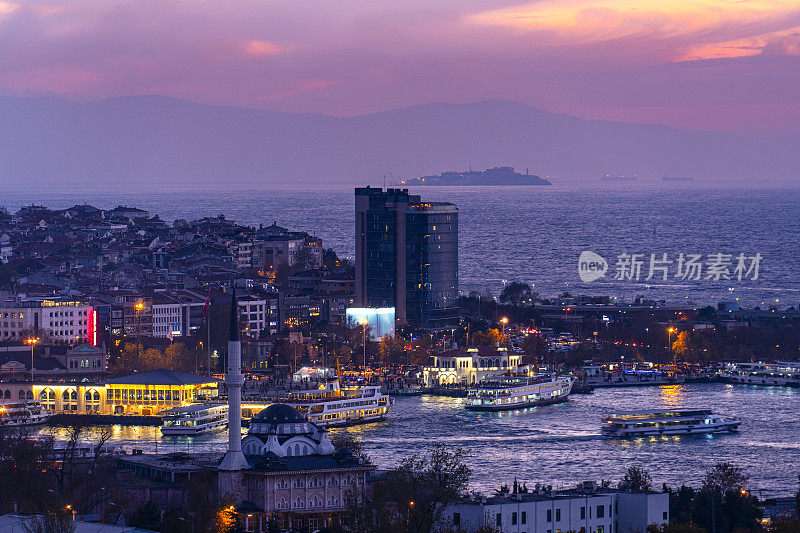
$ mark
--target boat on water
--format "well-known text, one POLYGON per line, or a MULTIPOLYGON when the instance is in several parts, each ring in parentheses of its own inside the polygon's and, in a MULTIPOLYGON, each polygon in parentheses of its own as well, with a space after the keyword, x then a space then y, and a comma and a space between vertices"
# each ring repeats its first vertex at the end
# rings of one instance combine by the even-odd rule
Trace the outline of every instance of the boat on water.
POLYGON ((736 431, 741 422, 738 418, 715 414, 709 409, 673 409, 669 410, 636 411, 615 413, 603 418, 602 435, 626 438, 646 436, 703 434, 732 432, 736 431))
POLYGON ((322 381, 318 389, 291 393, 282 401, 298 410, 311 421, 322 427, 342 426, 372 422, 385 419, 393 403, 393 399, 383 393, 381 385, 362 385, 345 389, 341 388, 339 377, 322 381))
POLYGON ((783 362, 769 363, 759 362, 757 363, 728 363, 719 373, 719 378, 732 383, 767 386, 777 386, 800 387, 800 362, 783 362))
POLYGON ((162 412, 163 421, 161 431, 163 435, 198 435, 226 427, 228 423, 228 406, 224 404, 193 404, 186 406, 176 407, 162 412))
POLYGON ((0 427, 20 427, 40 425, 48 421, 52 414, 35 401, 14 401, 10 402, 0 402, 0 427))
POLYGON ((569 376, 561 376, 551 373, 528 376, 492 376, 479 383, 468 391, 465 409, 479 411, 502 411, 563 402, 567 400, 574 382, 573 378, 569 376))
POLYGON ((653 368, 649 369, 616 367, 612 369, 596 365, 588 365, 583 367, 581 385, 595 387, 613 387, 659 385, 671 385, 684 383, 685 379, 682 375, 669 371, 653 368))

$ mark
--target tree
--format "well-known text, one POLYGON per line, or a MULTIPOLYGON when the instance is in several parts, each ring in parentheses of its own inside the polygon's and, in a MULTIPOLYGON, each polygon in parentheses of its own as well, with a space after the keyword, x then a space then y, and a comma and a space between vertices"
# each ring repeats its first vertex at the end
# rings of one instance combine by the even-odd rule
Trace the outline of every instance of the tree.
POLYGON ((516 307, 521 305, 525 301, 532 297, 532 292, 531 287, 526 283, 512 282, 504 286, 504 287, 498 298, 500 303, 509 304, 516 307))
POLYGON ((673 352, 682 359, 686 359, 687 355, 689 355, 691 348, 691 342, 690 333, 687 331, 681 331, 677 336, 675 341, 673 342, 672 347, 673 352))
POLYGON ((485 333, 477 332, 472 336, 473 346, 494 346, 500 344, 505 344, 507 341, 507 337, 501 334, 500 330, 495 328, 490 328, 485 333))
POLYGON ((680 523, 673 522, 662 526, 652 524, 648 526, 646 532, 649 533, 707 533, 706 529, 694 524, 680 523))
POLYGON ((646 492, 651 490, 652 486, 652 482, 651 475, 647 471, 640 467, 634 465, 629 467, 622 481, 623 488, 632 492, 646 492))
POLYGON ((191 372, 197 372, 199 362, 183 343, 174 343, 165 349, 163 355, 163 365, 161 368, 191 372))
POLYGON ((748 477, 740 468, 726 462, 720 462, 706 472, 702 488, 702 490, 716 493, 724 495, 729 492, 734 492, 739 493, 745 489, 748 477))
POLYGON ((788 516, 777 516, 779 517, 772 518, 766 530, 769 533, 797 533, 800 529, 800 521, 796 518, 788 516))
POLYGON ((164 358, 164 354, 159 350, 155 348, 149 348, 143 352, 140 359, 139 369, 142 371, 148 371, 163 368, 170 368, 164 358))
POLYGON ((543 361, 548 351, 548 345, 545 339, 539 334, 529 334, 524 337, 522 344, 522 349, 525 355, 532 358, 535 361, 543 361))
POLYGON ((435 444, 428 454, 421 456, 415 455, 402 461, 390 475, 396 492, 396 501, 400 509, 406 510, 408 514, 408 530, 429 532, 440 522, 445 508, 464 494, 468 487, 471 471, 464 461, 467 453, 462 449, 451 450, 441 444, 435 444))
POLYGON ((386 335, 380 339, 379 346, 378 346, 381 362, 386 365, 394 365, 404 363, 405 345, 405 341, 399 337, 390 335, 386 335))
POLYGON ((42 515, 33 515, 26 517, 25 521, 23 525, 23 530, 28 533, 72 533, 76 531, 76 526, 71 511, 65 509, 60 512, 52 512, 42 515))

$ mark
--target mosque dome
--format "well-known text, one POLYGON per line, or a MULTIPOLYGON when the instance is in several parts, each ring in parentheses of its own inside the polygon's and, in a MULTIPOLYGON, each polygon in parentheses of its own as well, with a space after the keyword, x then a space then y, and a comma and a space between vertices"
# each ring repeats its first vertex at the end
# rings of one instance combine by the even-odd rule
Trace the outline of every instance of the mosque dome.
POLYGON ((252 417, 247 435, 242 441, 242 447, 244 454, 249 456, 274 454, 280 457, 289 456, 322 455, 331 455, 335 450, 330 442, 326 431, 310 421, 298 410, 286 404, 276 403, 264 409, 252 417))
POLYGON ((301 414, 298 410, 286 404, 277 403, 269 406, 258 413, 251 419, 251 423, 275 424, 292 423, 298 423, 302 424, 307 422, 307 418, 301 414))

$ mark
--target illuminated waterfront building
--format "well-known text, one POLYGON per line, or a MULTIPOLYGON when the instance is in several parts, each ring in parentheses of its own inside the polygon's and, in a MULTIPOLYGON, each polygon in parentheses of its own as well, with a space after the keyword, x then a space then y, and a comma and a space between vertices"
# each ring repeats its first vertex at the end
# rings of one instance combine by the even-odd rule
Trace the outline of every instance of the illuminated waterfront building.
POLYGON ((519 371, 523 355, 510 353, 505 347, 483 346, 478 348, 456 349, 438 353, 432 356, 432 365, 423 368, 423 381, 426 387, 432 387, 440 385, 463 384, 473 384, 481 381, 488 376, 510 371, 515 372, 519 371))
POLYGON ((167 409, 196 403, 202 397, 217 396, 217 379, 167 370, 154 370, 95 383, 83 382, 24 382, 0 383, 0 397, 11 399, 25 399, 39 401, 43 407, 52 412, 58 414, 141 415, 147 416, 156 415, 167 409))

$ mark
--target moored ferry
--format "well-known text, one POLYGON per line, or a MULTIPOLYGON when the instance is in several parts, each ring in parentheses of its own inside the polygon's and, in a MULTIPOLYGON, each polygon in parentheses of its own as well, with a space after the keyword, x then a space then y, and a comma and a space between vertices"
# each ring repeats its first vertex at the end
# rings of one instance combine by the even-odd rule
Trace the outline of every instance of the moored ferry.
POLYGON ((338 378, 323 381, 318 389, 299 392, 289 394, 283 402, 293 407, 309 418, 313 422, 322 427, 339 426, 372 422, 384 419, 387 415, 392 405, 393 401, 388 395, 383 393, 380 385, 365 385, 346 390, 341 389, 340 382, 338 378))
POLYGON ((186 406, 176 407, 162 412, 163 421, 161 431, 165 435, 197 435, 226 427, 228 422, 228 406, 224 404, 193 404, 186 406))
POLYGON ((720 378, 733 383, 768 386, 777 386, 800 387, 800 363, 794 362, 788 362, 760 363, 728 363, 719 373, 720 378))
POLYGON ((467 410, 486 411, 502 411, 563 402, 568 399, 574 381, 572 377, 553 374, 539 374, 532 376, 493 376, 488 378, 469 390, 465 406, 467 410))
POLYGON ((0 427, 18 427, 31 426, 43 424, 51 417, 51 413, 42 407, 39 402, 31 401, 15 401, 13 402, 0 402, 0 427))
POLYGON ((736 418, 715 414, 709 409, 672 409, 668 410, 636 411, 615 413, 604 418, 601 432, 605 435, 615 437, 638 437, 645 436, 702 434, 732 432, 736 431, 741 422, 736 418))
POLYGON ((672 385, 682 383, 686 380, 672 369, 659 369, 652 365, 648 368, 626 368, 622 365, 617 364, 613 365, 587 365, 582 368, 582 385, 596 387, 615 387, 661 385, 672 385))

